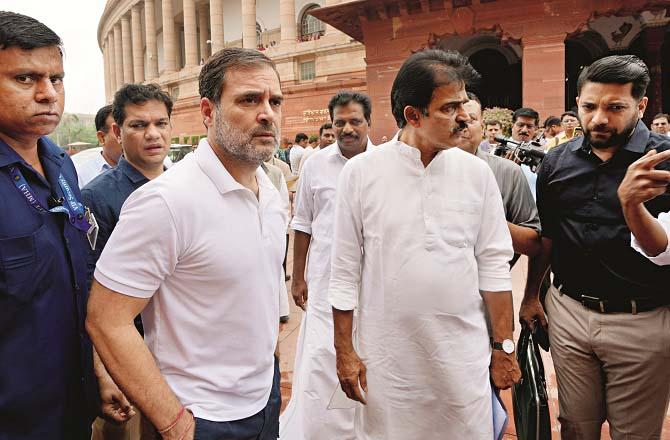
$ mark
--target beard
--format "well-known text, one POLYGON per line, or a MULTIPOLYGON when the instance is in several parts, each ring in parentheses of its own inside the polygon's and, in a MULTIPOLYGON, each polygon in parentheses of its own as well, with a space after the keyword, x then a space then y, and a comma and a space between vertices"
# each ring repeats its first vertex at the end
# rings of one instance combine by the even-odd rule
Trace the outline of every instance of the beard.
POLYGON ((613 147, 621 147, 626 144, 637 124, 638 120, 639 119, 635 118, 630 120, 623 130, 619 132, 614 128, 609 127, 605 124, 597 125, 593 125, 588 127, 584 126, 584 135, 590 146, 596 149, 603 149, 613 147), (606 133, 610 135, 607 139, 595 139, 592 135, 592 131, 597 131, 600 133, 606 133))
POLYGON ((214 121, 215 125, 214 140, 215 144, 231 157, 240 162, 252 164, 258 166, 262 163, 272 158, 278 147, 278 130, 272 123, 262 124, 247 132, 237 128, 221 117, 221 112, 217 111, 216 116, 214 121), (274 135, 274 139, 270 142, 264 142, 259 145, 254 143, 255 136, 264 133, 270 132, 274 135))

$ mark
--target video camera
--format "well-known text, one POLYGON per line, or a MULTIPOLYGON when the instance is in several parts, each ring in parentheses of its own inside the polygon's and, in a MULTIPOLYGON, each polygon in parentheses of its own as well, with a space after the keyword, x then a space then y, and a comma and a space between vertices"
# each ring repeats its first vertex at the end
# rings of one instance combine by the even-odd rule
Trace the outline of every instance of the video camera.
POLYGON ((505 157, 509 152, 513 152, 513 159, 517 159, 520 164, 524 164, 530 167, 534 173, 546 155, 542 148, 541 144, 535 141, 518 141, 500 136, 496 136, 495 139, 500 145, 494 150, 494 154, 498 156, 505 157))

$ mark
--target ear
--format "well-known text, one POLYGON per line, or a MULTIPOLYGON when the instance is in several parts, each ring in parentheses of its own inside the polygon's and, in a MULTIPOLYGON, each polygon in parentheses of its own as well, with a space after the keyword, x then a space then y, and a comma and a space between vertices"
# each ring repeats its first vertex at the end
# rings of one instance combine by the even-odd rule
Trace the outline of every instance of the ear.
POLYGON ((639 118, 642 118, 646 109, 648 102, 648 97, 644 96, 639 102, 637 108, 638 106, 638 114, 639 118))
POLYGON ((412 106, 406 106, 403 112, 406 122, 414 127, 420 127, 420 112, 412 106))
POLYGON ((117 139, 120 144, 121 144, 121 130, 119 126, 118 126, 116 122, 113 122, 111 127, 114 135, 117 139))
POLYGON ((200 109, 201 115, 203 119, 203 122, 207 128, 211 127, 214 123, 215 108, 215 104, 210 100, 205 97, 200 100, 200 109))
POLYGON ((96 133, 97 141, 98 139, 98 144, 102 146, 105 142, 104 140, 105 134, 103 131, 99 130, 96 133))

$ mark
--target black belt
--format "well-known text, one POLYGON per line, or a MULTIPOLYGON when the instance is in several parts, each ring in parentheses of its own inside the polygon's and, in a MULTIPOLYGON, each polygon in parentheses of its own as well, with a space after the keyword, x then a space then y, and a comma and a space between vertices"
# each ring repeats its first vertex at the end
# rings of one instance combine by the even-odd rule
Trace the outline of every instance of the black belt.
POLYGON ((667 298, 647 297, 643 297, 620 299, 605 299, 589 295, 582 294, 569 289, 565 290, 565 288, 555 279, 552 284, 563 294, 581 303, 585 307, 603 314, 612 313, 628 313, 635 314, 653 310, 659 307, 666 306, 670 303, 667 298))

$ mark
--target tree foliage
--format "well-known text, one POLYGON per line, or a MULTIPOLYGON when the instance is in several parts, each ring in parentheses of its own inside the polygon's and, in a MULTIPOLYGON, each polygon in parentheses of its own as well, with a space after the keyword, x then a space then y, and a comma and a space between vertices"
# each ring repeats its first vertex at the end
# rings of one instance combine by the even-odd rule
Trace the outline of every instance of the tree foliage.
POLYGON ((91 144, 90 147, 97 146, 97 140, 95 127, 93 122, 90 118, 82 117, 76 114, 65 113, 61 119, 60 123, 56 129, 49 137, 53 141, 63 148, 69 144, 75 142, 86 142, 91 144))

